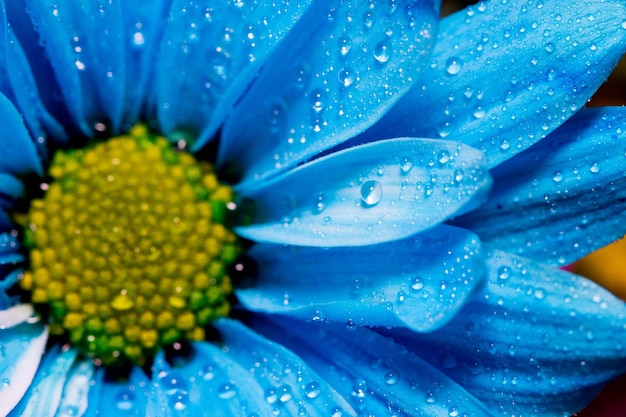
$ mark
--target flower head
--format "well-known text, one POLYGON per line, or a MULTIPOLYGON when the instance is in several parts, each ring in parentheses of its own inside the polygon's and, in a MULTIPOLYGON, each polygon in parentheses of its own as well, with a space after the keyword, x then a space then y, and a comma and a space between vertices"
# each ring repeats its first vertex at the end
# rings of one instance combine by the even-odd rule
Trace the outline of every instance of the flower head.
POLYGON ((621 108, 582 108, 626 51, 626 6, 619 0, 580 0, 574 3, 515 0, 483 2, 439 21, 439 2, 318 1, 294 2, 229 1, 207 6, 184 0, 126 3, 111 1, 51 3, 29 0, 1 3, 2 45, 0 49, 0 118, 6 130, 0 136, 0 266, 0 340, 5 358, 1 367, 0 413, 16 415, 322 415, 563 416, 579 410, 608 380, 626 371, 626 306, 611 294, 582 277, 557 269, 623 234, 625 111, 621 108), (232 183, 236 198, 216 180, 232 183), (23 215, 23 196, 32 198, 23 215))

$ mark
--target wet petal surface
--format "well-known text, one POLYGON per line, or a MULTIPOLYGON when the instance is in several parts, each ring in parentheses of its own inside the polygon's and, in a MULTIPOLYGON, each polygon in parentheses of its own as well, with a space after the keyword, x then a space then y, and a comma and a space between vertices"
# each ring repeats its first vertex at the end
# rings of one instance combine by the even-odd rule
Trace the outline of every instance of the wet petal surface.
POLYGON ((443 20, 431 64, 422 74, 416 85, 380 123, 358 141, 385 138, 391 134, 451 139, 465 143, 484 151, 492 167, 539 141, 580 109, 604 81, 626 49, 625 4, 618 0, 605 1, 589 0, 577 2, 576 7, 564 7, 561 2, 507 1, 481 2, 443 20))
POLYGON ((237 234, 258 241, 325 247, 334 246, 360 246, 402 238, 429 228, 452 216, 471 209, 481 202, 489 188, 491 180, 481 153, 466 146, 447 141, 402 138, 370 144, 345 150, 309 163, 249 191, 243 191, 242 197, 253 201, 251 218, 245 219, 252 224, 236 227, 237 234))
POLYGON ((296 164, 359 133, 374 122, 410 88, 417 74, 425 65, 434 42, 438 19, 438 2, 423 0, 396 3, 376 0, 368 2, 360 1, 329 2, 324 0, 314 2, 271 57, 246 95, 232 113, 223 130, 218 162, 244 175, 244 183, 266 177, 296 164))
POLYGON ((447 226, 440 226, 423 234, 393 242, 356 248, 351 247, 327 248, 292 247, 264 244, 256 244, 247 254, 257 261, 259 274, 254 287, 235 291, 239 299, 248 309, 276 313, 282 313, 314 321, 327 320, 351 325, 402 326, 418 331, 430 331, 443 325, 452 318, 472 293, 484 283, 484 269, 477 238, 467 231, 447 226))
POLYGON ((477 232, 483 241, 501 249, 535 259, 541 262, 562 265, 568 264, 622 236, 626 232, 624 203, 626 199, 626 111, 620 107, 584 109, 544 140, 493 170, 494 186, 488 200, 480 209, 458 219, 454 222, 477 232))

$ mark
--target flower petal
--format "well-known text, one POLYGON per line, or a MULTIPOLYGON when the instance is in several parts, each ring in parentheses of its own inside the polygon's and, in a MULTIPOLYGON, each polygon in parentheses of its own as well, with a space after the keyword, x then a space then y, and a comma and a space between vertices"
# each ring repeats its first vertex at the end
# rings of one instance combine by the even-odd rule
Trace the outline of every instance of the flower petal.
POLYGON ((102 410, 106 410, 106 417, 143 417, 148 416, 146 413, 146 405, 148 396, 149 380, 140 368, 134 366, 130 372, 128 379, 114 380, 109 380, 105 378, 105 369, 97 370, 94 377, 95 385, 89 390, 88 407, 85 413, 82 417, 98 417, 102 416, 102 410))
POLYGON ((112 2, 108 0, 79 0, 68 2, 55 3, 47 0, 26 0, 31 18, 39 33, 66 103, 74 121, 84 134, 92 136, 95 130, 103 130, 108 126, 115 132, 120 132, 125 102, 125 63, 124 42, 122 38, 123 26, 120 2, 112 2))
POLYGON ((438 21, 439 1, 417 0, 399 3, 375 0, 369 2, 357 1, 330 2, 326 0, 319 0, 314 2, 265 65, 258 78, 233 112, 224 127, 218 159, 220 165, 226 165, 244 174, 243 183, 272 175, 350 138, 372 124, 410 88, 417 74, 425 65, 433 45, 438 21))
POLYGON ((417 84, 386 117, 360 140, 386 138, 389 134, 438 138, 443 137, 465 143, 484 151, 492 167, 518 153, 544 137, 582 107, 607 77, 626 49, 625 3, 620 0, 585 0, 577 2, 575 7, 564 7, 562 2, 536 2, 530 4, 525 0, 481 2, 443 20, 430 67, 425 70, 417 84))
MULTIPOLYGON (((0 392, 0 415, 7 415, 18 403, 31 384, 36 372, 45 348, 48 335, 48 330, 41 322, 29 323, 22 320, 21 324, 0 330, 0 345, 2 349, 3 358, 0 362, 0 378, 2 385, 0 392)), ((12 314, 13 318, 7 320, 23 319, 24 308, 18 306, 12 309, 3 311, 3 315, 12 314)))
POLYGON ((123 117, 123 125, 135 124, 144 110, 149 113, 154 109, 146 109, 154 100, 154 70, 157 52, 161 42, 163 31, 163 23, 166 19, 172 0, 137 0, 133 1, 120 1, 124 21, 125 61, 126 69, 125 73, 126 81, 125 111, 123 117))
POLYGON ((0 331, 8 329, 14 327, 23 323, 34 315, 34 310, 32 304, 20 304, 0 311, 0 331))
POLYGON ((479 209, 454 222, 478 233, 482 240, 498 248, 546 263, 566 265, 626 234, 624 203, 626 199, 625 143, 626 139, 626 108, 585 108, 542 141, 493 170, 494 187, 486 203, 479 209))
POLYGON ((258 244, 251 248, 247 254, 257 261, 259 274, 257 282, 252 288, 237 290, 238 299, 249 309, 275 313, 279 312, 305 319, 327 320, 355 325, 404 326, 417 331, 429 331, 441 326, 451 319, 475 290, 484 282, 484 270, 477 237, 467 231, 447 226, 440 226, 423 234, 383 244, 358 247, 321 248, 301 247, 281 247, 276 245, 258 244))
POLYGON ((493 416, 482 403, 453 381, 405 348, 364 327, 348 329, 331 325, 313 325, 281 318, 268 320, 255 317, 251 324, 253 328, 293 350, 308 364, 343 395, 362 416, 406 415, 440 417, 461 416, 486 417, 493 416))
POLYGON ((0 173, 4 173, 16 175, 28 174, 34 172, 41 175, 43 171, 42 165, 37 155, 36 149, 25 127, 21 117, 13 105, 4 95, 0 94, 0 128, 0 148, 5 151, 0 153, 0 173))
MULTIPOLYGON (((64 386, 77 355, 76 351, 72 349, 64 350, 60 350, 57 346, 46 353, 37 373, 28 390, 19 403, 11 412, 10 416, 27 416, 50 417, 55 416, 61 401, 64 386)), ((36 369, 36 363, 30 364, 29 362, 28 367, 34 364, 36 369)))
POLYGON ((251 224, 235 228, 241 236, 258 241, 325 247, 334 246, 355 246, 378 243, 405 237, 434 226, 450 217, 473 208, 483 199, 491 183, 482 154, 474 149, 449 141, 403 138, 384 141, 348 149, 311 162, 243 193, 243 197, 254 200, 254 211, 251 215, 251 224))
POLYGON ((295 355, 284 348, 254 333, 234 320, 218 320, 215 325, 220 333, 223 347, 207 343, 195 343, 190 361, 180 366, 172 367, 157 358, 153 381, 153 391, 148 412, 159 411, 160 416, 165 409, 167 416, 210 416, 257 415, 261 416, 282 414, 291 415, 327 416, 332 407, 339 406, 351 415, 355 415, 343 398, 339 395, 295 355))
POLYGON ((91 360, 82 360, 73 367, 68 376, 67 381, 64 385, 61 400, 55 417, 83 416, 88 406, 88 396, 95 370, 91 360))
POLYGON ((214 2, 210 7, 190 0, 174 0, 171 9, 156 68, 157 112, 161 130, 174 139, 177 130, 190 131, 194 137, 200 136, 196 145, 196 149, 213 136, 234 104, 251 82, 268 55, 299 18, 308 5, 308 1, 293 2, 285 1, 272 2, 244 1, 214 2))
POLYGON ((626 305, 607 291, 588 280, 558 269, 544 266, 504 252, 495 251, 489 260, 489 281, 483 295, 468 303, 463 309, 445 328, 426 334, 392 331, 395 338, 455 380, 501 415, 546 416, 559 416, 570 415, 583 407, 604 383, 626 371, 626 305))

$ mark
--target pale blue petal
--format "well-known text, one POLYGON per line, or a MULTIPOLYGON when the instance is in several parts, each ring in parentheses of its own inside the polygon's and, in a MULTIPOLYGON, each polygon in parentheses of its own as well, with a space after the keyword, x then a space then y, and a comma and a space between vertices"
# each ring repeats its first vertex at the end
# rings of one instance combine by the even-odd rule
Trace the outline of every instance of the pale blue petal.
POLYGON ((293 350, 350 402, 353 408, 359 411, 359 416, 380 416, 395 415, 399 416, 448 417, 460 416, 471 417, 486 417, 493 416, 485 406, 462 387, 416 356, 408 352, 406 348, 366 328, 349 328, 323 324, 313 325, 280 318, 269 321, 257 319, 252 324, 253 328, 293 350))
POLYGON ((64 386, 77 355, 76 351, 72 349, 59 349, 57 346, 47 352, 30 387, 20 402, 13 410, 10 415, 11 417, 24 416, 53 417, 57 411, 60 404, 64 386))
POLYGON ((213 136, 225 117, 253 79, 268 55, 291 28, 308 6, 309 1, 292 2, 288 1, 264 2, 255 0, 215 2, 209 6, 189 0, 174 0, 162 42, 156 68, 157 112, 161 130, 175 139, 175 131, 186 131, 195 137, 201 135, 196 145, 196 149, 213 136))
POLYGON ((379 0, 369 1, 340 1, 317 0, 310 7, 269 60, 250 89, 232 113, 224 127, 218 159, 220 165, 225 165, 243 175, 244 183, 267 177, 294 165, 359 133, 372 124, 410 88, 419 72, 426 64, 433 46, 438 22, 439 1, 419 0, 398 3, 379 0))
POLYGON ((451 377, 501 415, 546 416, 568 416, 582 408, 601 387, 604 383, 626 371, 626 306, 609 292, 584 278, 496 250, 488 261, 490 270, 489 282, 482 296, 469 303, 446 327, 429 334, 421 334, 393 331, 395 337, 412 350, 451 377))
POLYGON ((106 0, 79 0, 67 2, 52 2, 48 0, 26 0, 30 16, 38 31, 60 87, 65 102, 74 121, 83 133, 89 136, 108 127, 115 132, 120 131, 124 109, 126 84, 124 42, 122 36, 123 22, 120 3, 106 0))
POLYGON ((25 322, 29 319, 33 317, 34 313, 33 305, 29 304, 20 304, 6 309, 0 310, 0 332, 11 328, 19 325, 25 322))
POLYGON ((94 386, 89 390, 88 405, 86 412, 82 417, 102 417, 104 414, 107 417, 147 417, 146 411, 146 407, 149 391, 149 380, 140 368, 134 366, 130 372, 128 379, 112 380, 108 380, 105 376, 106 370, 102 369, 97 370, 94 377, 94 386))
POLYGON ((4 95, 0 94, 0 149, 4 150, 0 154, 0 173, 4 173, 16 175, 28 174, 33 172, 41 175, 43 170, 41 163, 37 155, 37 150, 24 125, 22 118, 13 105, 4 95))
MULTIPOLYGON (((91 360, 83 360, 74 365, 69 374, 67 380, 64 386, 59 406, 57 411, 54 417, 64 417, 83 416, 88 406, 88 396, 95 370, 91 360)), ((111 416, 107 411, 107 417, 111 416)))
POLYGON ((146 109, 153 102, 154 90, 154 79, 155 63, 163 32, 163 23, 166 19, 172 0, 136 0, 132 1, 120 1, 124 23, 124 39, 125 45, 126 81, 125 111, 123 115, 123 127, 137 122, 142 112, 150 112, 154 109, 146 109))
POLYGON ((250 223, 236 228, 237 234, 258 241, 325 247, 334 246, 356 246, 378 243, 406 237, 434 226, 451 217, 474 208, 483 201, 491 182, 482 154, 474 149, 449 141, 403 138, 379 142, 348 149, 319 159, 281 175, 250 190, 243 190, 242 197, 253 200, 253 212, 250 216, 250 223))
POLYGON ((282 313, 308 320, 326 320, 357 325, 402 326, 418 331, 430 331, 443 325, 452 318, 477 288, 484 283, 485 271, 480 254, 480 243, 476 236, 464 230, 447 226, 440 226, 425 233, 401 240, 371 246, 330 248, 292 247, 264 244, 256 244, 247 252, 258 264, 258 279, 253 288, 236 290, 237 297, 248 309, 276 313, 282 313))
POLYGON ((2 361, 0 361, 0 415, 7 415, 18 403, 31 384, 37 370, 43 354, 48 336, 47 328, 40 322, 30 323, 24 321, 24 307, 13 307, 10 313, 2 312, 2 315, 13 314, 22 320, 22 324, 0 330, 0 346, 2 346, 2 361))
POLYGON ((215 323, 220 335, 219 345, 206 343, 195 343, 188 361, 178 366, 170 366, 159 357, 155 362, 153 386, 148 415, 163 409, 162 416, 203 416, 212 417, 285 415, 330 416, 333 407, 340 407, 351 415, 355 415, 342 397, 294 354, 282 347, 254 333, 238 322, 230 320, 221 320, 215 323), (313 383, 315 391, 307 390, 313 383))
POLYGON ((401 135, 452 139, 484 151, 492 167, 518 153, 544 137, 582 107, 607 77, 626 49, 626 6, 622 0, 583 0, 567 6, 558 1, 541 1, 530 3, 526 0, 481 2, 443 20, 430 67, 422 74, 416 85, 390 113, 361 140, 401 135))
POLYGON ((626 109, 622 107, 583 109, 565 124, 539 143, 493 170, 494 187, 487 202, 477 210, 455 222, 480 234, 482 240, 498 248, 543 262, 561 265, 568 264, 624 235, 626 231, 626 212, 623 205, 626 200, 626 109))

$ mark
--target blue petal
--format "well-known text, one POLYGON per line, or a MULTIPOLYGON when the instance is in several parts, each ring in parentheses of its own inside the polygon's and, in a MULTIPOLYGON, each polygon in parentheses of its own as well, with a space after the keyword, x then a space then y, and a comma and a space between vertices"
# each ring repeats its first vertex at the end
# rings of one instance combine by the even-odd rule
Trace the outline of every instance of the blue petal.
POLYGON ((441 326, 453 317, 469 297, 484 281, 484 269, 479 249, 480 243, 474 235, 463 230, 447 226, 440 226, 423 234, 393 242, 356 248, 352 247, 329 248, 291 247, 263 244, 254 245, 247 254, 257 261, 259 271, 258 282, 251 288, 237 291, 238 299, 249 309, 275 313, 280 312, 305 319, 324 320, 362 325, 389 326, 404 326, 419 331, 429 331, 441 326))
POLYGON ((171 4, 171 0, 136 0, 131 2, 125 1, 120 2, 124 21, 124 28, 126 77, 126 101, 123 121, 124 125, 136 123, 140 115, 153 100, 154 92, 154 70, 158 47, 162 39, 163 25, 171 4))
POLYGON ((41 175, 43 171, 42 165, 37 155, 36 149, 25 127, 21 117, 13 105, 4 95, 0 94, 0 125, 2 128, 0 131, 0 149, 4 150, 0 154, 0 173, 5 173, 17 175, 27 174, 34 172, 41 175))
POLYGON ((214 344, 202 343, 194 344, 190 360, 182 365, 170 367, 159 354, 155 361, 152 389, 147 415, 178 416, 198 416, 225 417, 237 415, 262 416, 279 414, 292 415, 326 416, 333 406, 349 407, 341 397, 291 352, 255 334, 236 321, 220 320, 215 324, 221 335, 222 349, 214 344), (312 382, 316 388, 314 393, 305 390, 312 382))
POLYGON ((409 353, 406 348, 366 328, 349 328, 327 325, 314 325, 282 319, 260 321, 258 317, 251 325, 262 333, 291 349, 343 395, 362 416, 385 416, 389 415, 442 417, 459 416, 486 417, 493 416, 482 403, 470 394, 462 387, 413 354, 409 353))
POLYGON ((196 145, 196 149, 213 136, 225 117, 239 98, 271 51, 296 22, 308 5, 308 1, 295 2, 283 1, 276 2, 242 1, 216 2, 209 7, 190 0, 174 0, 161 47, 156 69, 157 111, 161 130, 172 137, 176 130, 190 131, 194 136, 201 135, 196 145))
POLYGON ((57 411, 54 417, 62 417, 83 416, 88 406, 88 398, 92 380, 94 376, 94 367, 91 360, 82 360, 74 366, 70 373, 64 386, 60 403, 57 411))
POLYGON ((449 141, 403 138, 379 142, 348 149, 311 162, 254 188, 242 192, 243 197, 254 200, 254 211, 251 217, 251 224, 235 228, 241 236, 258 241, 314 246, 357 246, 382 242, 402 238, 432 227, 454 215, 470 210, 483 200, 491 181, 482 154, 474 149, 449 141))
POLYGON ((103 416, 103 409, 107 411, 104 414, 108 417, 142 417, 147 416, 146 411, 146 407, 148 396, 149 380, 142 370, 134 366, 131 371, 128 379, 118 380, 109 380, 105 378, 105 369, 99 369, 96 373, 94 379, 95 382, 93 388, 89 390, 88 405, 86 412, 82 417, 98 417, 103 416))
POLYGON ((607 77, 626 49, 625 3, 620 0, 595 1, 584 0, 569 8, 557 1, 529 3, 525 0, 481 2, 443 20, 430 67, 423 73, 416 85, 390 113, 361 140, 386 138, 388 134, 452 139, 484 151, 492 167, 518 153, 544 137, 582 107, 607 77))
POLYGON ((602 384, 626 371, 626 305, 602 288, 581 277, 496 250, 489 260, 489 282, 483 294, 468 304, 446 327, 429 334, 422 334, 394 331, 393 336, 458 382, 489 406, 499 411, 498 415, 549 416, 569 416, 583 407, 600 388, 602 384))
POLYGON ((623 203, 626 199, 626 188, 624 142, 626 138, 626 108, 584 108, 565 124, 539 143, 493 170, 494 188, 486 204, 455 222, 478 233, 483 241, 501 249, 543 262, 564 265, 572 262, 626 234, 626 214, 623 203))
POLYGON ((47 0, 26 0, 30 16, 40 35, 65 101, 74 121, 84 134, 90 136, 94 134, 94 130, 104 130, 108 124, 114 132, 120 132, 125 102, 125 59, 123 33, 123 22, 120 3, 107 0, 52 3, 47 0))
POLYGON ((12 29, 8 24, 4 0, 0 2, 0 43, 2 47, 0 51, 0 92, 12 101, 22 114, 29 129, 38 140, 37 144, 42 145, 47 135, 46 131, 61 139, 65 136, 63 128, 46 110, 39 94, 38 88, 26 56, 12 29))
POLYGON ((78 353, 73 349, 61 350, 57 347, 48 351, 45 356, 30 387, 18 405, 12 410, 10 417, 25 416, 53 417, 58 409, 63 392, 63 388, 70 372, 72 366, 78 353))
POLYGON ((2 361, 0 361, 0 382, 1 386, 0 393, 0 415, 7 415, 18 403, 31 384, 36 372, 45 348, 48 335, 47 328, 39 322, 35 323, 24 322, 24 312, 29 307, 13 307, 12 309, 3 311, 2 316, 9 314, 14 315, 13 320, 18 316, 22 324, 8 328, 0 330, 0 346, 2 346, 2 361))
POLYGON ((418 0, 396 4, 378 0, 331 2, 320 0, 314 2, 268 61, 257 79, 225 124, 218 159, 220 164, 244 173, 243 183, 269 176, 342 142, 360 132, 373 123, 411 87, 418 72, 425 66, 434 42, 438 19, 438 1, 418 0))

